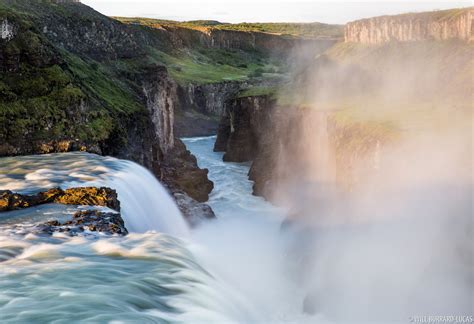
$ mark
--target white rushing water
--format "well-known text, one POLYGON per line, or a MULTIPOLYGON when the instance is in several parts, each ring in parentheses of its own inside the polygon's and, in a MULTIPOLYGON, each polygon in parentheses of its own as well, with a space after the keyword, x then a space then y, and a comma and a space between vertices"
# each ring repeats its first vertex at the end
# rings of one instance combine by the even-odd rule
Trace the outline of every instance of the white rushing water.
MULTIPOLYGON (((143 168, 130 162, 83 153, 58 154, 0 159, 0 188, 30 193, 53 186, 102 185, 117 189, 126 225, 132 233, 124 237, 89 234, 72 238, 60 233, 49 236, 33 235, 29 230, 30 223, 46 221, 51 217, 69 217, 78 207, 49 205, 0 214, 0 323, 84 322, 89 323, 302 323, 355 322, 387 323, 386 318, 403 323, 408 317, 440 310, 446 314, 465 315, 472 305, 472 217, 465 222, 466 190, 453 187, 443 187, 439 193, 427 200, 420 200, 415 192, 409 192, 410 199, 391 194, 399 209, 383 209, 384 214, 403 214, 402 220, 330 228, 308 229, 309 237, 303 231, 297 232, 297 240, 292 240, 291 231, 281 231, 285 213, 259 197, 251 196, 252 184, 247 178, 249 163, 223 163, 222 154, 211 151, 216 137, 184 139, 187 146, 197 158, 200 166, 209 169, 209 177, 215 185, 209 201, 218 218, 189 231, 176 206, 160 184, 143 168), (308 293, 315 302, 315 316, 301 312, 308 293), (443 209, 429 203, 444 200, 452 202, 443 209), (413 205, 416 213, 431 216, 413 218, 413 205), (308 252, 317 257, 308 265, 308 252), (443 222, 433 222, 433 217, 440 218, 443 222)), ((422 198, 431 192, 424 189, 422 198)))
POLYGON ((132 233, 125 237, 111 237, 86 235, 72 238, 60 233, 49 236, 38 236, 28 232, 28 222, 45 221, 49 216, 70 215, 78 209, 73 206, 62 207, 47 205, 10 213, 0 221, 0 322, 7 323, 49 322, 62 323, 71 322, 150 323, 173 322, 196 323, 272 323, 308 320, 301 313, 302 293, 298 292, 293 282, 282 280, 285 270, 282 266, 285 256, 280 230, 283 213, 262 199, 251 195, 251 182, 247 181, 248 164, 222 163, 222 154, 212 152, 214 137, 184 140, 189 149, 198 156, 199 164, 210 169, 209 175, 216 185, 209 201, 218 218, 202 225, 190 233, 174 203, 158 182, 143 168, 131 162, 83 153, 58 154, 0 159, 0 188, 26 193, 33 193, 46 188, 97 185, 108 186, 117 190, 126 226, 132 233))
POLYGON ((209 203, 218 217, 216 221, 205 224, 192 232, 192 238, 195 245, 190 247, 199 261, 217 277, 228 284, 234 291, 239 293, 254 310, 249 320, 239 322, 248 323, 325 323, 325 319, 319 315, 312 316, 302 313, 303 300, 307 292, 298 283, 298 279, 293 276, 295 268, 299 267, 290 254, 288 238, 282 230, 282 222, 285 218, 285 211, 277 208, 261 198, 252 195, 252 182, 248 180, 250 163, 229 163, 221 161, 223 153, 212 152, 215 137, 188 138, 183 141, 188 149, 197 157, 199 166, 209 169, 209 178, 214 182, 215 188, 210 197, 209 203))
POLYGON ((71 187, 102 186, 113 188, 117 191, 119 201, 122 201, 121 212, 128 231, 141 233, 154 230, 180 237, 188 235, 188 227, 172 198, 151 173, 143 167, 133 162, 86 153, 79 153, 56 154, 6 158, 0 159, 0 190, 10 190, 22 193, 33 193, 46 188, 59 187, 66 189, 71 187))
POLYGON ((124 237, 111 237, 89 234, 72 238, 58 232, 51 236, 39 236, 29 232, 30 222, 44 222, 51 218, 67 217, 78 210, 73 206, 46 205, 19 211, 3 213, 0 218, 0 323, 11 323, 55 322, 138 323, 185 322, 201 323, 218 322, 250 322, 254 311, 242 297, 224 282, 217 279, 202 267, 189 250, 190 244, 180 239, 189 239, 189 231, 176 206, 164 189, 148 171, 134 163, 126 161, 84 153, 70 153, 0 159, 0 189, 12 189, 19 192, 32 193, 48 188, 59 186, 63 188, 94 185, 108 186, 117 190, 126 226, 132 233, 124 237))

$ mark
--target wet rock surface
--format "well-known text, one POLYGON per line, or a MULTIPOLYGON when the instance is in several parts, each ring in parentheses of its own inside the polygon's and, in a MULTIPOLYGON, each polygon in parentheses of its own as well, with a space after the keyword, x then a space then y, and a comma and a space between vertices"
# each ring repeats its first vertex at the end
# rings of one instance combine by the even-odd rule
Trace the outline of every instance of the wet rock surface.
MULTIPOLYGON (((80 187, 63 190, 59 188, 54 188, 31 195, 25 195, 13 192, 8 190, 0 191, 0 212, 13 211, 45 204, 55 204, 85 206, 96 206, 106 207, 114 210, 107 210, 95 209, 81 210, 74 213, 71 219, 61 219, 57 218, 33 227, 32 232, 42 234, 52 234, 56 232, 66 233, 73 236, 88 232, 96 232, 111 235, 115 234, 120 235, 126 235, 128 232, 125 227, 124 222, 120 214, 120 203, 117 198, 117 194, 115 190, 104 187, 80 187)), ((49 217, 44 213, 45 218, 49 217)))
POLYGON ((208 200, 210 193, 214 187, 213 182, 208 179, 208 170, 199 168, 197 165, 197 159, 186 148, 182 141, 178 139, 176 139, 174 147, 169 151, 167 156, 165 156, 159 170, 155 170, 155 174, 159 174, 158 179, 167 185, 171 192, 183 192, 193 199, 199 202, 204 202, 208 200))
POLYGON ((175 199, 180 210, 185 218, 192 227, 199 225, 203 221, 213 219, 216 217, 211 207, 205 203, 201 203, 191 198, 185 194, 181 192, 176 192, 172 194, 175 199))
POLYGON ((262 132, 266 131, 266 126, 268 122, 269 113, 275 103, 273 99, 266 95, 258 96, 238 98, 228 102, 225 113, 221 119, 219 127, 214 151, 225 151, 223 159, 228 162, 244 162, 253 160, 259 150, 259 141, 262 136, 262 132))
POLYGON ((91 187, 81 187, 63 190, 59 188, 55 188, 33 195, 25 195, 6 190, 0 191, 0 212, 7 211, 16 210, 49 203, 54 203, 70 205, 80 205, 101 206, 108 207, 117 211, 120 211, 120 203, 117 198, 117 194, 115 190, 104 187, 99 188, 91 187))
POLYGON ((52 234, 56 232, 66 233, 72 236, 78 235, 87 231, 93 232, 97 232, 109 235, 125 235, 129 233, 125 227, 123 219, 119 213, 105 212, 97 210, 87 210, 85 211, 79 211, 74 214, 72 220, 67 221, 62 223, 57 220, 50 221, 46 223, 37 226, 35 229, 38 233, 47 234, 52 234))

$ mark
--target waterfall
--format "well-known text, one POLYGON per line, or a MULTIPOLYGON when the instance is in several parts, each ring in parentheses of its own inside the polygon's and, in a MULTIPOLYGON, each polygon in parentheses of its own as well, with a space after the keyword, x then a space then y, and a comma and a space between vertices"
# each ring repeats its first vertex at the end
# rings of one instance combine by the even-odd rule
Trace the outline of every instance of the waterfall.
POLYGON ((121 203, 121 213, 126 226, 129 231, 141 233, 152 230, 169 234, 179 237, 187 236, 188 232, 188 227, 176 204, 166 190, 147 169, 131 161, 118 160, 117 162, 123 167, 119 170, 111 173, 107 175, 106 179, 98 182, 99 185, 110 187, 116 190, 118 194, 118 198, 121 203))
POLYGON ((176 204, 166 190, 153 175, 145 168, 133 162, 109 157, 105 157, 93 154, 75 152, 77 153, 67 153, 5 158, 0 160, 0 167, 3 173, 0 179, 0 189, 8 189, 22 193, 29 193, 41 191, 53 187, 60 187, 64 189, 73 187, 98 186, 109 187, 116 190, 121 207, 121 214, 127 228, 131 232, 143 233, 149 231, 156 231, 179 237, 187 236, 189 231, 188 227, 176 204))

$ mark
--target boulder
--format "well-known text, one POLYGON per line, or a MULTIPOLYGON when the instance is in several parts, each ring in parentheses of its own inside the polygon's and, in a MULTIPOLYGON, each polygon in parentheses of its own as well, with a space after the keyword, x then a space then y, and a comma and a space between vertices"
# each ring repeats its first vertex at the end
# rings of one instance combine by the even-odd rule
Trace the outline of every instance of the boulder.
POLYGON ((86 210, 84 211, 79 211, 74 214, 72 220, 61 223, 59 221, 55 220, 40 225, 36 228, 39 233, 48 234, 52 234, 55 232, 61 232, 66 233, 72 236, 75 236, 85 231, 98 232, 109 235, 126 235, 128 232, 124 225, 124 221, 119 213, 104 212, 97 210, 86 210))
POLYGON ((215 215, 213 211, 210 206, 204 203, 201 203, 193 199, 184 193, 180 192, 174 192, 173 195, 181 212, 190 225, 194 227, 204 220, 207 220, 215 218, 215 215))

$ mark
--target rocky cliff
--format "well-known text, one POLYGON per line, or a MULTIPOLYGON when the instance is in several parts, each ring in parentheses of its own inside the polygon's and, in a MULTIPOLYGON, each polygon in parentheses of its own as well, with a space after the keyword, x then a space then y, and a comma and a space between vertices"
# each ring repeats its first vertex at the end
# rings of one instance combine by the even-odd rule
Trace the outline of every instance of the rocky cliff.
POLYGON ((223 157, 224 161, 240 162, 253 161, 263 145, 262 141, 269 128, 272 115, 272 110, 275 105, 275 100, 268 96, 263 95, 261 96, 251 96, 239 98, 227 102, 218 130, 218 136, 213 150, 226 152, 223 157))
POLYGON ((81 150, 133 160, 148 168, 174 192, 185 193, 191 197, 191 201, 206 201, 213 185, 207 178, 207 170, 198 169, 196 160, 186 149, 183 143, 174 136, 174 111, 177 101, 177 85, 169 76, 165 67, 149 61, 146 57, 148 46, 158 46, 161 41, 160 37, 106 17, 79 3, 65 3, 57 4, 40 1, 6 1, 0 2, 0 23, 1 29, 0 50, 0 125, 0 156, 74 151, 81 150))
POLYGON ((345 41, 369 44, 379 44, 391 41, 399 41, 403 42, 410 41, 459 39, 466 41, 472 40, 474 36, 474 8, 470 8, 446 10, 440 11, 397 15, 393 16, 383 16, 360 20, 349 23, 345 26, 345 41))
POLYGON ((232 81, 224 81, 224 82, 205 84, 195 84, 191 83, 178 86, 179 110, 179 115, 176 121, 176 135, 182 137, 211 135, 216 133, 218 122, 218 118, 223 115, 224 111, 225 103, 236 96, 241 89, 247 86, 248 82, 232 81))
POLYGON ((224 161, 238 162, 251 161, 252 163, 248 178, 254 182, 253 193, 274 201, 281 186, 291 183, 306 182, 312 176, 325 178, 331 176, 333 181, 342 189, 351 190, 365 174, 375 171, 381 148, 391 142, 391 138, 377 129, 363 123, 342 124, 330 114, 313 109, 287 106, 279 106, 275 100, 267 96, 258 96, 237 99, 229 103, 228 110, 221 120, 214 151, 224 151, 224 161), (322 156, 332 161, 317 161, 322 156), (317 175, 314 168, 321 169, 317 175))
POLYGON ((232 81, 225 81, 220 83, 200 84, 189 84, 181 88, 180 96, 181 104, 184 109, 192 108, 198 112, 205 114, 221 116, 225 110, 224 106, 227 100, 234 98, 241 89, 248 86, 248 82, 232 81))
POLYGON ((330 37, 317 39, 283 36, 274 34, 250 31, 244 31, 222 30, 209 27, 202 27, 190 28, 168 25, 160 26, 164 32, 167 32, 174 47, 191 47, 197 44, 208 48, 227 49, 232 49, 248 51, 256 50, 269 53, 279 56, 286 56, 296 48, 301 47, 327 48, 337 42, 337 38, 330 37))
POLYGON ((253 161, 249 176, 254 182, 254 193, 272 199, 281 183, 308 183, 307 178, 331 177, 323 180, 337 185, 340 190, 353 190, 366 179, 377 174, 380 160, 384 158, 384 153, 405 140, 448 129, 458 122, 457 117, 468 120, 472 114, 472 76, 474 64, 472 53, 472 43, 460 40, 444 41, 423 39, 411 42, 388 42, 377 46, 349 43, 339 43, 300 68, 291 83, 278 94, 276 102, 267 100, 267 104, 263 104, 259 96, 237 99, 229 103, 228 111, 221 119, 215 150, 227 152, 224 156, 227 161, 253 161))

